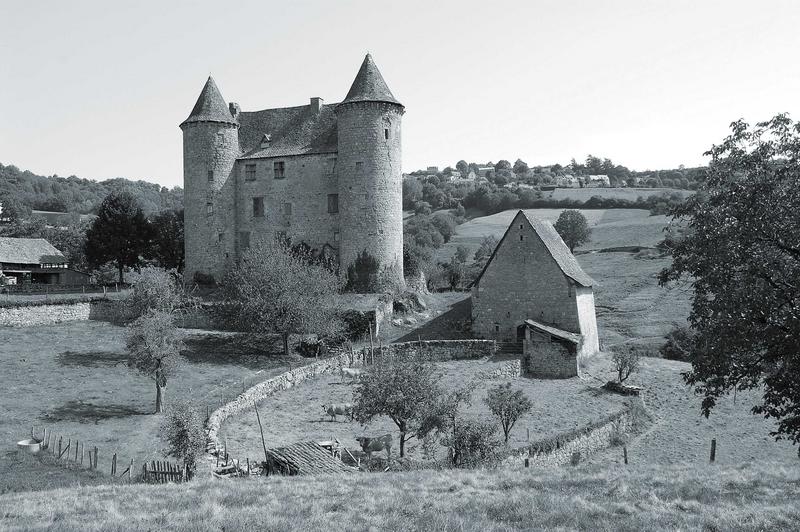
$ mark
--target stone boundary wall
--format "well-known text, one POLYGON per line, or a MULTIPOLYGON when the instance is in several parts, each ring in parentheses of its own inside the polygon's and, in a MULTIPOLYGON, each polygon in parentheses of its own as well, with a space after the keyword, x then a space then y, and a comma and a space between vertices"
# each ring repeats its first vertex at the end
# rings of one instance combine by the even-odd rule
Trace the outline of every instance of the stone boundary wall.
MULTIPOLYGON (((212 412, 206 424, 207 438, 207 452, 214 453, 219 446, 218 433, 223 422, 230 417, 246 411, 259 401, 280 391, 286 390, 310 378, 325 374, 337 373, 340 367, 356 367, 366 365, 370 360, 370 347, 365 348, 344 353, 303 366, 294 369, 257 384, 243 392, 235 399, 212 412)), ((376 358, 390 354, 401 357, 413 355, 419 352, 423 353, 432 361, 441 361, 463 359, 474 359, 493 355, 496 350, 496 343, 492 340, 437 340, 431 341, 394 343, 386 345, 381 348, 376 346, 373 352, 376 358)))
POLYGON ((494 379, 515 378, 523 375, 522 364, 521 358, 503 363, 501 367, 491 371, 489 371, 482 375, 482 378, 489 380, 494 379))
POLYGON ((511 451, 510 455, 501 463, 506 467, 524 467, 525 459, 529 460, 529 467, 552 467, 570 464, 574 453, 580 453, 580 461, 584 461, 592 453, 611 447, 613 443, 612 438, 618 434, 626 434, 632 430, 634 423, 632 410, 630 406, 624 409, 588 426, 541 440, 532 443, 528 446, 511 451))
POLYGON ((19 327, 47 325, 71 321, 84 321, 90 319, 93 303, 87 302, 30 305, 0 308, 0 327, 19 327))

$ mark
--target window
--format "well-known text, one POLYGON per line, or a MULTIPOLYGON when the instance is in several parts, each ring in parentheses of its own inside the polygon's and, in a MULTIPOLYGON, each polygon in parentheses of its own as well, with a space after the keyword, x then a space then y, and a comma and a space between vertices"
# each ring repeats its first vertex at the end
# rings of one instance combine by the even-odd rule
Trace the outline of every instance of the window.
POLYGON ((282 161, 276 161, 273 166, 274 172, 274 179, 281 179, 285 178, 285 163, 282 161))
POLYGON ((363 163, 362 161, 358 161, 355 163, 355 167, 357 172, 361 172, 363 169, 363 163))
POLYGON ((523 241, 523 235, 519 235, 519 240, 522 241, 523 241))
POLYGON ((212 182, 214 178, 214 174, 213 170, 208 170, 207 175, 208 182, 212 182))
POLYGON ((207 211, 207 215, 209 216, 213 215, 214 210, 213 209, 213 203, 209 202, 208 201, 206 205, 207 211))
POLYGON ((264 217, 264 197, 253 197, 252 202, 253 200, 253 217, 264 217))
POLYGON ((336 157, 332 157, 327 160, 326 171, 327 171, 327 175, 331 176, 335 174, 336 157))
POLYGON ((520 224, 519 229, 522 230, 523 228, 523 224, 520 224))
POLYGON ((256 164, 246 164, 245 167, 245 180, 248 181, 254 181, 256 178, 256 164))
POLYGON ((335 230, 333 238, 334 242, 339 242, 340 238, 340 232, 335 230))
POLYGON ((240 245, 241 249, 245 249, 249 248, 250 244, 250 232, 245 231, 241 231, 243 232, 240 232, 240 245))
POLYGON ((338 194, 328 194, 328 213, 338 213, 339 211, 338 198, 338 194))
POLYGON ((495 332, 499 332, 500 331, 500 327, 499 325, 495 325, 495 332))
POLYGON ((289 216, 293 215, 292 214, 292 204, 288 202, 284 203, 283 208, 284 215, 289 216))
POLYGON ((387 128, 384 129, 384 134, 385 140, 388 140, 389 138, 389 129, 387 128))
POLYGON ((223 242, 224 240, 224 233, 218 233, 218 242, 223 242))

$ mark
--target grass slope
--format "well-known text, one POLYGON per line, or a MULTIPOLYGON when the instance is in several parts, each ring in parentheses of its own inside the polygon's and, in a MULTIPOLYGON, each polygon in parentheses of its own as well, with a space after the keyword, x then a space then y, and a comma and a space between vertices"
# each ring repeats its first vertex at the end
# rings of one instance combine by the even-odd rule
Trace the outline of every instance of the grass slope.
POLYGON ((108 486, 0 496, 0 528, 8 530, 240 530, 566 530, 627 531, 675 529, 686 530, 796 530, 800 519, 800 470, 775 466, 721 467, 626 467, 606 469, 496 470, 357 474, 340 477, 301 477, 222 481, 200 480, 187 485, 145 486, 108 486))

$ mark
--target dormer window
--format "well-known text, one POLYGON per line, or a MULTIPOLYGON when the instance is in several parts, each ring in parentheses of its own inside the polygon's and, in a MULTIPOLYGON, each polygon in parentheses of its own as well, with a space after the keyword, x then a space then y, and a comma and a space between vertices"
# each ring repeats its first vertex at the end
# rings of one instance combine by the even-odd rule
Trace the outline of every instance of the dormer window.
POLYGON ((271 135, 269 134, 264 134, 261 141, 260 146, 260 148, 264 149, 265 148, 269 148, 271 144, 271 135))

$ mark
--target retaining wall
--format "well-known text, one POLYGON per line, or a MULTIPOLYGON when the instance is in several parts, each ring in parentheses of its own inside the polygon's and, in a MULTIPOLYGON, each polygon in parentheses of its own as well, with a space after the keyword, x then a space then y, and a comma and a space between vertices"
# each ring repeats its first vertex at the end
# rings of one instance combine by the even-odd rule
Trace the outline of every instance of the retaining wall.
POLYGON ((597 451, 611 447, 615 436, 629 433, 633 427, 633 415, 629 407, 606 418, 583 428, 564 433, 532 443, 528 446, 512 451, 510 456, 503 461, 503 465, 509 467, 524 467, 525 459, 529 460, 529 467, 550 467, 566 465, 571 463, 574 453, 580 453, 580 461, 585 460, 587 456, 597 451))
POLYGON ((72 321, 89 320, 93 303, 87 302, 74 303, 31 305, 0 308, 0 326, 20 327, 31 326, 37 326, 72 321))

